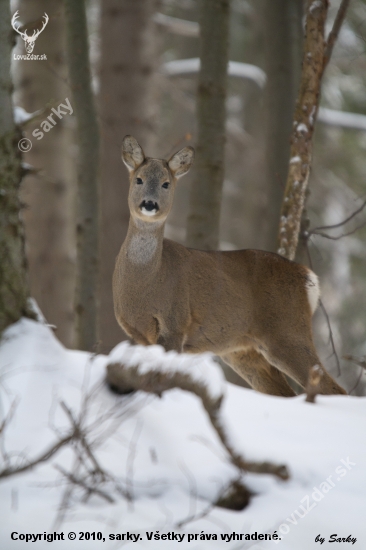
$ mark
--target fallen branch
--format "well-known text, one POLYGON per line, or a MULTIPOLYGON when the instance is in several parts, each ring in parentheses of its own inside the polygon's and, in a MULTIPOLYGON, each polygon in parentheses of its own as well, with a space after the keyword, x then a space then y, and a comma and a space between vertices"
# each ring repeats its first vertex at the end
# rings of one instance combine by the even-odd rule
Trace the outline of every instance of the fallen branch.
POLYGON ((283 479, 289 479, 289 473, 285 465, 277 465, 267 462, 259 463, 246 461, 240 454, 236 452, 230 442, 221 420, 219 412, 223 396, 215 397, 211 396, 205 385, 196 380, 187 374, 177 371, 169 373, 160 371, 155 367, 151 370, 144 369, 143 373, 139 373, 139 366, 137 365, 127 367, 119 363, 112 363, 107 366, 107 379, 110 384, 117 388, 131 387, 135 389, 161 396, 163 392, 172 389, 179 388, 194 394, 201 399, 202 404, 208 415, 210 422, 230 457, 231 462, 242 471, 271 474, 283 479))

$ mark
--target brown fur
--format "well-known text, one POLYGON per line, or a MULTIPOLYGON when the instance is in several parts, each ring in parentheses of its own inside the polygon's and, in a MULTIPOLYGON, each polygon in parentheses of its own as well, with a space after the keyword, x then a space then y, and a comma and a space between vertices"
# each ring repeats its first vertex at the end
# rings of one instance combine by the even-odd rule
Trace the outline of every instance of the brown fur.
MULTIPOLYGON (((131 215, 128 233, 117 258, 113 281, 115 312, 118 322, 128 335, 141 345, 160 344, 167 350, 196 353, 210 351, 218 355, 256 389, 265 393, 287 396, 294 395, 283 374, 287 374, 305 388, 310 368, 315 364, 321 364, 313 344, 311 322, 312 313, 307 292, 311 273, 306 267, 287 260, 276 254, 255 250, 245 250, 225 252, 209 252, 190 249, 163 237, 165 221, 171 207, 177 178, 188 171, 193 161, 193 149, 185 148, 168 161, 146 158, 135 139, 126 135, 123 146, 123 159, 130 172, 130 184, 129 203, 131 215), (154 216, 144 215, 141 201, 151 201, 160 207, 154 216), (169 183, 169 189, 162 188, 163 183, 169 183)), ((321 392, 328 394, 346 393, 324 370, 321 392)))

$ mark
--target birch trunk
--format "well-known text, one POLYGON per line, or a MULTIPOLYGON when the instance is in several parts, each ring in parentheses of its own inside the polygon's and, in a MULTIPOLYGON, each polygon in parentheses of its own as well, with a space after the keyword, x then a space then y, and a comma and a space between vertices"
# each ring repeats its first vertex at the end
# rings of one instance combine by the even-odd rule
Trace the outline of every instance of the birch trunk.
POLYGON ((187 246, 200 249, 213 250, 219 247, 219 236, 220 214, 224 173, 226 100, 229 26, 230 0, 202 0, 200 18, 200 28, 201 38, 200 53, 201 65, 198 82, 197 101, 198 140, 196 149, 195 178, 190 191, 190 207, 187 225, 187 246))
POLYGON ((12 30, 10 24, 9 0, 0 0, 0 153, 0 297, 0 335, 7 326, 17 321, 23 316, 31 316, 27 307, 28 290, 24 249, 24 237, 23 226, 20 215, 20 203, 18 195, 22 175, 21 158, 18 142, 22 136, 13 119, 13 109, 11 96, 12 84, 10 73, 10 60, 13 43, 12 30))
POLYGON ((99 151, 99 133, 92 91, 85 6, 84 1, 65 0, 65 11, 67 30, 67 46, 69 73, 69 77, 72 90, 73 106, 77 121, 79 146, 77 224, 77 282, 76 311, 77 325, 76 329, 77 347, 84 350, 92 350, 97 342, 97 292, 98 258, 98 177, 99 151))
POLYGON ((279 232, 279 244, 278 253, 292 260, 295 256, 299 237, 301 218, 305 202, 305 195, 308 183, 312 158, 312 141, 315 123, 319 106, 321 82, 324 70, 325 44, 325 26, 328 9, 328 0, 307 1, 305 34, 301 80, 295 110, 291 140, 290 159, 285 193, 283 201, 279 232))

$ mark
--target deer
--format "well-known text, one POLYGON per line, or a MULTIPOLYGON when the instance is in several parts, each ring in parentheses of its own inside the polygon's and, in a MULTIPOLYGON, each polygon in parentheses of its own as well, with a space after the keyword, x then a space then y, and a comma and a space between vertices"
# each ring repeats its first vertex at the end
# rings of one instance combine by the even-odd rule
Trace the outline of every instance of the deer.
POLYGON ((320 294, 318 278, 309 268, 289 260, 277 254, 260 250, 210 251, 191 249, 164 237, 164 227, 172 205, 177 181, 189 171, 194 159, 194 148, 187 146, 177 152, 168 160, 146 157, 136 138, 126 135, 122 145, 122 159, 128 170, 130 183, 128 198, 130 216, 127 234, 116 260, 113 278, 113 298, 116 319, 123 330, 136 344, 161 346, 167 351, 194 353, 211 352, 220 358, 243 378, 253 389, 266 394, 288 397, 296 395, 287 380, 285 374, 305 389, 311 367, 318 365, 322 372, 319 394, 346 394, 345 390, 327 373, 316 352, 312 334, 312 316, 317 306, 320 294))
POLYGON ((20 26, 16 26, 16 22, 19 16, 19 10, 17 10, 13 16, 11 23, 13 28, 21 37, 25 42, 26 53, 32 53, 35 45, 36 40, 40 34, 44 29, 48 23, 49 19, 48 15, 45 12, 43 16, 44 19, 41 30, 34 30, 33 35, 29 37, 27 34, 27 29, 23 32, 19 30, 20 26))

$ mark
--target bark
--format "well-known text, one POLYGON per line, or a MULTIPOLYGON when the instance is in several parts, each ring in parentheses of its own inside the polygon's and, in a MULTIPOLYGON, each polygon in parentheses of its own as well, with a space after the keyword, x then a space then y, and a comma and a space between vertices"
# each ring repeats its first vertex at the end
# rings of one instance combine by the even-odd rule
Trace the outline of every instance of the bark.
POLYGON ((125 337, 115 319, 112 294, 112 276, 116 257, 127 233, 129 218, 129 210, 127 201, 129 184, 128 175, 121 161, 121 146, 123 137, 127 134, 133 135, 150 155, 154 150, 155 123, 152 98, 155 94, 156 32, 153 16, 158 4, 156 0, 103 0, 101 7, 101 52, 100 75, 100 94, 99 98, 101 122, 101 225, 100 248, 100 303, 98 332, 101 343, 101 351, 107 352, 125 337))
POLYGON ((265 0, 264 7, 265 58, 267 77, 267 83, 265 95, 266 135, 266 179, 268 190, 267 225, 268 223, 265 249, 275 251, 277 247, 277 232, 288 168, 288 161, 290 149, 290 138, 292 126, 292 120, 301 67, 301 54, 302 30, 301 21, 303 0, 265 0))
POLYGON ((12 90, 12 83, 10 73, 10 60, 12 49, 12 32, 10 24, 11 17, 8 0, 0 0, 0 49, 1 53, 0 62, 0 259, 0 335, 6 327, 20 319, 23 315, 31 316, 27 304, 27 300, 29 292, 27 283, 23 225, 20 215, 20 203, 18 193, 22 175, 21 158, 18 142, 22 136, 13 119, 12 90))
MULTIPOLYGON (((29 274, 31 294, 35 298, 47 321, 57 327, 57 336, 64 345, 71 347, 74 342, 74 315, 75 253, 76 242, 74 229, 75 221, 75 180, 74 159, 72 155, 72 144, 74 136, 73 121, 68 114, 60 120, 55 116, 56 125, 39 141, 32 136, 32 132, 51 113, 46 109, 43 114, 32 123, 26 126, 26 136, 32 140, 32 149, 24 155, 24 160, 36 169, 38 173, 28 175, 22 184, 21 199, 28 205, 24 212, 27 257, 29 264, 29 274)), ((63 11, 58 0, 22 0, 19 4, 20 21, 27 24, 28 34, 32 35, 32 27, 41 28, 39 20, 46 11, 49 17, 49 22, 36 41, 34 54, 47 54, 47 61, 24 61, 18 60, 14 62, 16 104, 21 106, 28 112, 42 111, 51 100, 55 108, 67 98, 71 98, 70 89, 66 82, 67 72, 65 57, 65 33, 63 11)), ((18 37, 18 53, 24 54, 24 42, 18 37)))
POLYGON ((225 104, 227 85, 228 48, 230 0, 202 0, 200 18, 201 41, 200 50, 201 66, 199 76, 197 96, 197 113, 198 135, 195 178, 190 194, 190 207, 187 225, 187 245, 194 248, 213 250, 218 248, 219 242, 219 233, 220 213, 224 172, 225 134, 225 121, 226 117, 225 104))
POLYGON ((87 29, 85 7, 84 1, 65 0, 65 12, 67 28, 67 48, 70 84, 72 88, 73 106, 77 120, 79 149, 78 178, 77 225, 77 263, 76 326, 77 348, 85 350, 92 350, 97 342, 97 286, 98 264, 98 168, 99 160, 99 132, 91 83, 87 29))
POLYGON ((308 0, 307 5, 305 34, 301 80, 295 111, 291 140, 290 159, 286 187, 283 201, 279 231, 279 246, 278 253, 290 259, 294 259, 298 243, 305 200, 310 171, 312 156, 312 141, 315 123, 319 107, 321 83, 325 68, 329 60, 332 49, 340 29, 341 23, 345 16, 348 0, 343 0, 332 31, 327 42, 325 42, 325 26, 328 9, 328 0, 308 0))

